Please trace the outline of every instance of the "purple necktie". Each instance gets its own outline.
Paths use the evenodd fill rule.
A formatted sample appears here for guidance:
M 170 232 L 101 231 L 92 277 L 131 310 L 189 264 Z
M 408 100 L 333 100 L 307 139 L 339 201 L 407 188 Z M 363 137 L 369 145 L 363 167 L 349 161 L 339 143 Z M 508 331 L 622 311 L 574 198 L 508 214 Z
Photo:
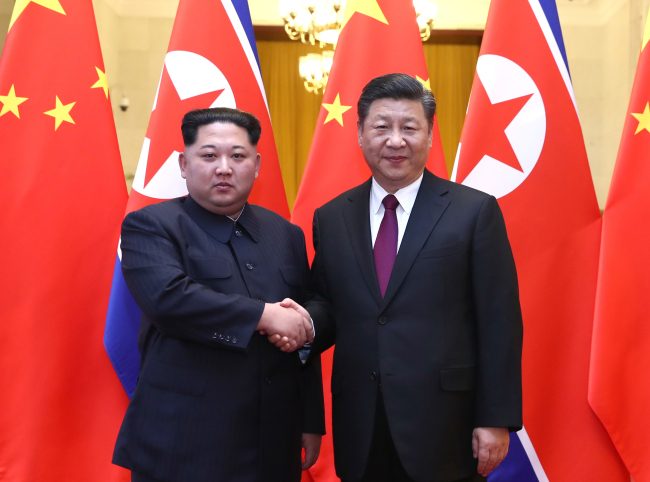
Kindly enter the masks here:
M 373 251 L 376 270 L 378 280 L 382 298 L 384 297 L 395 261 L 397 253 L 398 235 L 398 226 L 396 212 L 399 203 L 395 196 L 391 194 L 386 196 L 382 202 L 385 208 L 385 213 L 379 228 Z

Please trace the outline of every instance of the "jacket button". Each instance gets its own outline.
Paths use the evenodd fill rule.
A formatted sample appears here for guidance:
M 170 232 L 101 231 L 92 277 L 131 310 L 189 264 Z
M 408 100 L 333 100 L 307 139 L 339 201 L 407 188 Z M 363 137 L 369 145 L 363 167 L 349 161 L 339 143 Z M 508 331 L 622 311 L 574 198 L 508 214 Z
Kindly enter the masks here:
M 235 344 L 237 343 L 237 338 L 235 337 L 232 338 L 232 343 Z
M 226 342 L 230 342 L 231 338 L 230 336 L 226 336 L 225 339 Z
M 223 334 L 219 334 L 218 336 L 220 340 L 223 340 L 224 339 L 224 335 Z
M 381 316 L 378 321 L 381 325 L 382 325 L 386 324 L 387 320 L 387 317 L 385 316 Z
M 241 237 L 242 236 L 242 232 L 240 230 L 236 230 L 235 233 L 235 234 L 237 237 Z
M 271 384 L 271 379 L 267 377 L 265 380 L 267 384 Z
M 212 335 L 213 339 L 217 339 L 218 337 L 218 333 L 215 333 Z
M 373 371 L 371 374 L 371 380 L 375 381 L 376 379 L 377 381 L 377 373 Z
M 250 263 L 246 263 L 246 265 L 245 265 L 248 270 L 252 270 L 253 269 L 253 265 Z

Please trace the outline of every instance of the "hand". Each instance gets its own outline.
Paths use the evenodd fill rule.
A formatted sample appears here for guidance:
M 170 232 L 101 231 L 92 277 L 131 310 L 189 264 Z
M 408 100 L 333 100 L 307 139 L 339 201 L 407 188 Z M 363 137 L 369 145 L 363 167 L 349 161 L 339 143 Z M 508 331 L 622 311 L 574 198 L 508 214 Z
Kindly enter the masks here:
M 291 308 L 298 312 L 304 318 L 305 330 L 307 334 L 307 339 L 309 343 L 312 343 L 314 339 L 314 332 L 311 317 L 305 308 L 289 298 L 285 298 L 280 304 L 282 306 L 287 308 Z
M 263 334 L 270 333 L 281 335 L 281 339 L 285 341 L 281 349 L 290 352 L 302 347 L 307 339 L 307 332 L 306 334 L 304 319 L 297 311 L 290 308 L 283 307 L 278 303 L 273 304 L 266 303 L 261 317 L 256 329 Z
M 508 429 L 503 427 L 476 427 L 473 432 L 472 445 L 473 457 L 478 459 L 478 465 L 477 469 L 478 473 L 485 477 L 495 469 L 506 456 L 508 452 L 510 438 Z
M 320 450 L 322 438 L 322 435 L 316 434 L 302 433 L 302 446 L 305 450 L 305 459 L 302 463 L 302 471 L 306 470 L 310 468 L 314 465 L 318 458 Z

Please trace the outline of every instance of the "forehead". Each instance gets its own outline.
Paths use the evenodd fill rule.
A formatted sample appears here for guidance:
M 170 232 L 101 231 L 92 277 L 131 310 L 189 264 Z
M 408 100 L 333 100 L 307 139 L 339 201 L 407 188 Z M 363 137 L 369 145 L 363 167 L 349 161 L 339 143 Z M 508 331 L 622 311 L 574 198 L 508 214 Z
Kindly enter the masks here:
M 377 119 L 404 120 L 409 120 L 409 119 L 426 122 L 424 110 L 420 101 L 403 99 L 398 100 L 390 98 L 374 100 L 370 106 L 366 120 L 373 121 Z
M 198 146 L 205 144 L 206 142 L 212 144 L 217 140 L 221 144 L 231 144 L 243 145 L 247 147 L 251 146 L 248 137 L 248 133 L 246 129 L 231 123 L 214 122 L 210 124 L 199 126 L 197 133 L 197 139 L 195 145 Z

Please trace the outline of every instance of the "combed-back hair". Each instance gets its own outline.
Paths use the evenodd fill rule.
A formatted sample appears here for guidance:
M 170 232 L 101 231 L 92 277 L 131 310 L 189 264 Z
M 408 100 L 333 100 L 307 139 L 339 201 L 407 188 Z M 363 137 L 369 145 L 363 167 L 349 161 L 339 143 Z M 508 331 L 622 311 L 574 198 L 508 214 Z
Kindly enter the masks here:
M 190 111 L 184 115 L 181 127 L 183 139 L 185 146 L 190 146 L 196 142 L 199 127 L 215 123 L 233 124 L 247 130 L 249 142 L 256 147 L 261 135 L 261 126 L 259 120 L 253 115 L 247 112 L 236 109 L 223 107 L 217 107 L 215 108 L 198 109 Z
M 409 75 L 398 73 L 394 73 L 377 77 L 371 80 L 363 89 L 357 105 L 358 120 L 362 125 L 368 115 L 371 104 L 376 100 L 389 98 L 396 100 L 408 100 L 419 101 L 422 105 L 425 117 L 431 130 L 433 126 L 433 119 L 436 109 L 436 102 L 432 92 L 424 87 L 421 82 Z

